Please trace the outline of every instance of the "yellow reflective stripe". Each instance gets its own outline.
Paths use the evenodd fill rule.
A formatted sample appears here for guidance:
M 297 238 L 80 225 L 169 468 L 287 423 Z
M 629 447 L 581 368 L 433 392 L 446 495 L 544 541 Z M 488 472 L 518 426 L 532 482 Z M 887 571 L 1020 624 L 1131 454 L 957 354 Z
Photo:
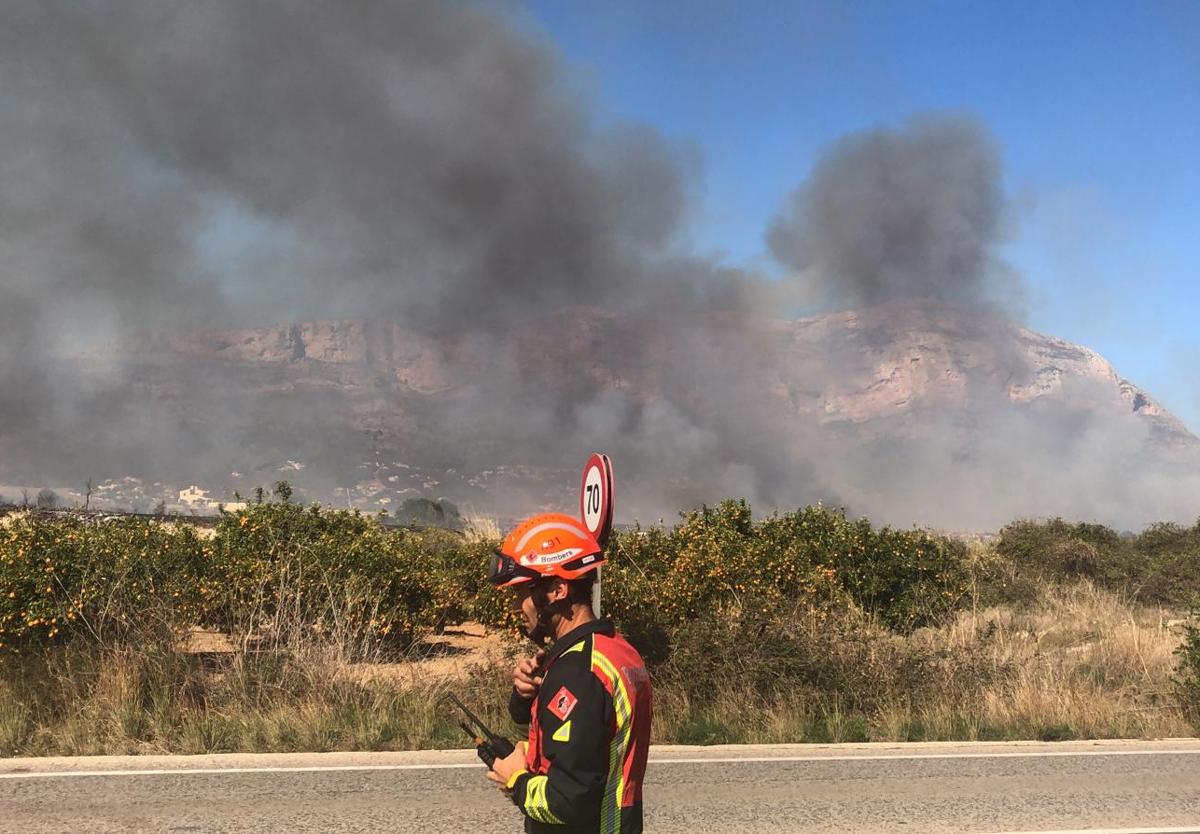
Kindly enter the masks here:
M 623 680 L 613 663 L 593 646 L 592 657 L 593 666 L 597 667 L 610 679 L 617 724 L 617 729 L 610 744 L 609 773 L 601 808 L 601 834 L 618 834 L 621 826 L 621 807 L 624 789 L 624 762 L 630 739 L 632 708 Z
M 524 769 L 520 769 L 512 774 L 506 785 L 507 790 L 512 790 L 518 778 L 528 772 Z
M 542 775 L 530 778 L 526 784 L 526 796 L 524 806 L 525 813 L 531 818 L 538 822 L 561 825 L 565 824 L 553 814 L 549 808 L 547 793 L 548 776 Z
M 586 641 L 581 641 L 562 652 L 564 655 L 569 653 L 576 652 L 580 652 L 584 649 Z

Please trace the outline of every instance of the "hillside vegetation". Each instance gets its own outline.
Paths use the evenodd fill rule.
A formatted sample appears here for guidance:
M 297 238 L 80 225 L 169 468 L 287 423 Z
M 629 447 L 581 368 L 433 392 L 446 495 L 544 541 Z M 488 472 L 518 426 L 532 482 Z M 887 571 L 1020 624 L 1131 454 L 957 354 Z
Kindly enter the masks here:
M 744 501 L 684 513 L 676 526 L 617 531 L 609 543 L 604 606 L 651 664 L 656 684 L 656 740 L 685 742 L 1061 738 L 1182 735 L 1200 728 L 1200 631 L 1187 615 L 1200 595 L 1200 526 L 1155 525 L 1136 537 L 1062 520 L 1014 522 L 988 542 L 969 542 L 927 531 L 881 528 L 814 506 L 755 520 Z M 509 662 L 487 661 L 458 680 L 413 675 L 403 681 L 362 674 L 363 668 L 419 657 L 429 635 L 470 620 L 507 635 L 513 627 L 507 593 L 489 588 L 482 575 L 497 531 L 384 530 L 374 518 L 277 500 L 226 515 L 212 532 L 144 519 L 100 522 L 80 517 L 14 516 L 0 528 L 0 755 L 173 751 L 381 749 L 461 745 L 465 740 L 438 699 L 450 686 L 515 736 L 503 715 Z M 198 652 L 186 638 L 196 627 L 223 634 L 225 649 Z M 529 650 L 513 637 L 512 654 Z

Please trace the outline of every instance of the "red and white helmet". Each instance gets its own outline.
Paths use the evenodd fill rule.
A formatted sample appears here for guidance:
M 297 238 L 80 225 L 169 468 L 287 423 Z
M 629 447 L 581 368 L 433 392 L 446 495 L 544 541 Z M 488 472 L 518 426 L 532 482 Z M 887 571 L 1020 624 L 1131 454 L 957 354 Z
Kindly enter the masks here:
M 509 586 L 546 577 L 557 577 L 567 580 L 578 579 L 604 563 L 602 548 L 592 534 L 576 519 L 564 514 L 551 513 L 534 516 L 524 521 L 508 534 L 501 545 L 494 553 L 489 569 L 489 581 L 498 586 Z

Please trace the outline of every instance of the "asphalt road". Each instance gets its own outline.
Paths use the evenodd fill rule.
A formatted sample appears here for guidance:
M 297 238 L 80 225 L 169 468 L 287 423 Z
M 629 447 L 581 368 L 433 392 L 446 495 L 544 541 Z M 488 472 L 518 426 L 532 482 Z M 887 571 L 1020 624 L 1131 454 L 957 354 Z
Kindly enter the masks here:
M 1156 742 L 689 747 L 655 747 L 646 784 L 647 831 L 656 834 L 687 832 L 1118 832 L 1200 832 L 1200 739 Z M 467 832 L 485 834 L 521 831 L 520 815 L 486 780 L 471 751 L 414 753 L 44 759 L 0 759 L 0 831 L 26 834 L 45 832 L 337 832 Z

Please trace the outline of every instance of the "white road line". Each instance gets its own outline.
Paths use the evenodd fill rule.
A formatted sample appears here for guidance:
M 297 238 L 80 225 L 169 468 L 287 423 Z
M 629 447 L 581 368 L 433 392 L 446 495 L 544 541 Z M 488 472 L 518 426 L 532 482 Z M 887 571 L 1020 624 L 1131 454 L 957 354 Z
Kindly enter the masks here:
M 831 761 L 865 761 L 939 759 L 981 759 L 1074 757 L 1103 756 L 1107 757 L 1124 756 L 1200 755 L 1200 749 L 1182 750 L 1044 751 L 989 753 L 899 754 L 806 756 L 742 757 L 695 759 L 690 758 L 672 759 L 649 759 L 651 764 L 709 763 L 720 764 L 743 762 L 808 762 Z
M 166 776 L 171 775 L 212 775 L 235 774 L 377 771 L 438 770 L 451 769 L 482 769 L 482 763 L 432 763 L 428 764 L 318 766 L 221 768 L 190 768 L 150 770 L 62 771 L 0 773 L 0 779 L 64 778 L 78 777 Z
M 649 759 L 651 765 L 765 763 L 832 762 L 860 761 L 1033 758 L 1200 755 L 1200 749 L 1185 750 L 1035 751 L 992 753 L 948 753 L 877 755 L 826 755 L 800 756 Z M 134 777 L 180 775 L 208 775 L 274 773 L 296 773 L 481 769 L 481 762 L 465 763 L 392 764 L 370 765 L 327 765 L 276 767 L 189 768 L 120 770 L 0 772 L 0 779 Z M 1072 832 L 1038 832 L 1036 834 L 1076 834 Z M 1189 831 L 1193 829 L 1162 829 L 1162 831 Z M 1008 832 L 1004 834 L 1035 834 L 1030 832 Z M 1103 834 L 1118 834 L 1114 831 Z
M 1195 827 L 1177 828 L 1163 828 L 1131 828 L 1117 829 L 1113 828 L 1101 829 L 1047 830 L 1016 832 L 996 832 L 996 834 L 1200 834 L 1200 828 Z

